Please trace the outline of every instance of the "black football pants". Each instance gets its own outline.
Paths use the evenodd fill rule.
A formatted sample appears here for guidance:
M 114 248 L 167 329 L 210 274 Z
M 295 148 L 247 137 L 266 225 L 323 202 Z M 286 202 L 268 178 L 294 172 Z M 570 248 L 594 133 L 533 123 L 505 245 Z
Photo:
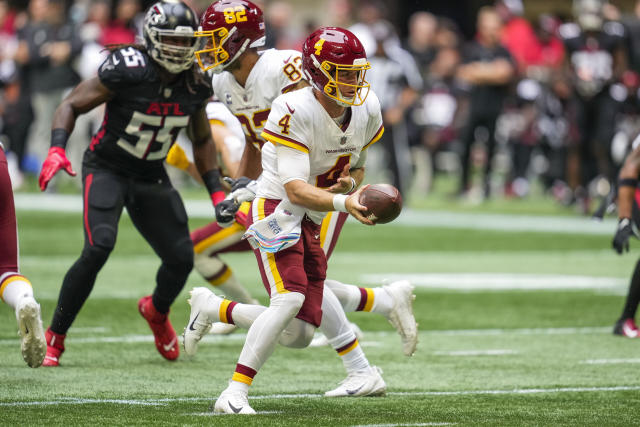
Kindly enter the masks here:
M 51 326 L 53 333 L 65 334 L 92 290 L 98 273 L 105 263 L 115 244 L 118 224 L 123 208 L 126 208 L 134 225 L 160 258 L 162 262 L 156 276 L 156 286 L 152 296 L 156 309 L 161 312 L 168 312 L 171 305 L 182 289 L 193 266 L 193 246 L 189 234 L 186 211 L 178 192 L 174 189 L 165 173 L 151 181 L 145 181 L 122 176 L 104 168 L 89 167 L 85 165 L 83 169 L 83 223 L 85 240 L 84 247 L 79 259 L 74 263 L 65 276 Z M 134 288 L 137 283 L 130 283 Z

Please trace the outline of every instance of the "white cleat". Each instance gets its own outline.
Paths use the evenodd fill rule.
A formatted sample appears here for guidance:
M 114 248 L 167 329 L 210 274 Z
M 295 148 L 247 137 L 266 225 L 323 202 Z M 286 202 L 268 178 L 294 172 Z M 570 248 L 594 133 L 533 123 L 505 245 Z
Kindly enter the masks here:
M 190 356 L 196 355 L 199 341 L 209 332 L 214 319 L 209 319 L 208 312 L 211 312 L 207 308 L 211 301 L 210 298 L 219 298 L 212 292 L 206 288 L 202 287 L 196 287 L 190 291 L 191 298 L 187 301 L 191 306 L 190 316 L 188 325 L 185 327 L 183 335 L 183 342 L 185 353 Z
M 403 353 L 407 356 L 412 356 L 416 349 L 418 336 L 417 333 L 417 324 L 414 317 L 412 307 L 415 296 L 413 293 L 414 286 L 407 280 L 399 280 L 384 286 L 383 287 L 393 299 L 393 307 L 388 315 L 388 319 L 400 335 L 403 346 Z
M 249 405 L 247 393 L 239 391 L 232 391 L 226 388 L 215 402 L 214 413 L 221 414 L 238 414 L 245 415 L 256 414 L 256 411 Z
M 329 345 L 329 342 L 325 335 L 319 333 L 311 342 L 308 347 L 321 347 Z M 349 322 L 351 328 L 355 334 L 358 341 L 361 341 L 363 338 L 363 332 L 355 323 Z
M 348 397 L 371 396 L 377 396 L 384 395 L 386 391 L 386 385 L 381 375 L 383 370 L 375 366 L 371 366 L 365 369 L 349 374 L 346 379 L 342 381 L 336 389 L 324 393 L 325 397 Z
M 21 338 L 21 350 L 23 358 L 29 367 L 36 368 L 42 365 L 46 352 L 47 347 L 41 319 L 40 306 L 33 297 L 23 297 L 18 303 L 16 309 L 16 317 Z
M 210 334 L 217 335 L 227 335 L 232 333 L 239 328 L 238 327 L 237 325 L 220 322 L 216 322 L 214 323 L 213 323 L 209 331 Z

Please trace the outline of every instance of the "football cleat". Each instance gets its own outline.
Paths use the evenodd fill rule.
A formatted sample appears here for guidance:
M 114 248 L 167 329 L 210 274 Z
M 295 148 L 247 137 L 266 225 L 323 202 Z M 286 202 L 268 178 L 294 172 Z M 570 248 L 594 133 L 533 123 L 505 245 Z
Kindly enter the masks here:
M 413 293 L 414 288 L 408 280 L 399 280 L 383 287 L 393 299 L 393 306 L 388 316 L 389 321 L 397 331 L 401 338 L 403 346 L 403 353 L 407 356 L 412 356 L 416 349 L 418 337 L 417 332 L 417 324 L 414 317 L 412 307 L 415 296 Z
M 223 300 L 205 287 L 196 287 L 190 291 L 191 298 L 187 301 L 191 306 L 189 322 L 184 331 L 183 338 L 183 342 L 185 353 L 190 356 L 196 355 L 199 341 L 208 333 L 211 328 L 213 322 L 220 319 L 210 319 L 209 315 L 210 311 L 207 307 L 211 304 L 219 303 Z
M 327 338 L 324 334 L 319 334 L 314 338 L 309 345 L 309 347 L 320 347 L 325 346 L 330 344 Z M 351 328 L 355 334 L 358 341 L 362 341 L 363 335 L 362 331 L 355 323 L 349 322 Z
M 32 368 L 36 368 L 42 365 L 47 349 L 47 345 L 41 319 L 40 306 L 33 297 L 22 297 L 18 303 L 16 309 L 16 315 L 19 331 L 21 338 L 21 350 L 24 361 Z
M 42 366 L 51 367 L 55 367 L 59 366 L 59 360 L 61 356 L 65 349 L 64 342 L 66 335 L 53 333 L 49 327 L 45 333 L 45 341 L 47 346 L 46 353 Z
M 348 375 L 346 379 L 342 381 L 338 387 L 330 391 L 325 392 L 325 397 L 348 397 L 371 396 L 377 396 L 384 395 L 386 391 L 386 385 L 381 375 L 383 370 L 375 366 L 371 366 L 365 369 L 357 371 Z
M 619 320 L 614 327 L 613 334 L 623 336 L 629 338 L 637 338 L 639 335 L 639 331 L 637 326 L 635 323 L 634 319 L 629 318 L 627 319 Z
M 256 414 L 256 412 L 249 404 L 247 394 L 244 392 L 225 389 L 215 402 L 214 409 L 214 413 L 221 414 L 239 414 L 243 415 Z
M 156 348 L 161 355 L 166 359 L 172 361 L 177 359 L 179 355 L 179 350 L 178 339 L 174 329 L 171 324 L 167 314 L 158 312 L 153 304 L 151 296 L 144 296 L 138 302 L 138 308 L 141 315 L 146 320 L 154 335 Z
M 224 323 L 222 322 L 216 322 L 214 323 L 213 323 L 209 331 L 210 334 L 217 335 L 227 335 L 233 333 L 238 327 L 237 325 Z

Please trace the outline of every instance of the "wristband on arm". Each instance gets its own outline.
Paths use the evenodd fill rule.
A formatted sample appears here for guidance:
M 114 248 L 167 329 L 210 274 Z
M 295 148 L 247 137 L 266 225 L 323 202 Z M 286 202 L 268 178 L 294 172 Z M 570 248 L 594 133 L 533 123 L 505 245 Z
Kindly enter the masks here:
M 218 169 L 212 169 L 201 176 L 204 184 L 208 191 L 215 206 L 226 197 L 220 180 L 221 175 Z
M 348 196 L 346 195 L 337 195 L 333 196 L 333 205 L 335 210 L 341 212 L 348 212 L 346 208 L 346 200 Z
M 618 187 L 637 187 L 638 181 L 637 179 L 631 178 L 623 178 L 618 180 Z
M 59 147 L 65 150 L 67 142 L 69 138 L 69 133 L 64 129 L 60 128 L 52 129 L 51 136 L 51 147 Z

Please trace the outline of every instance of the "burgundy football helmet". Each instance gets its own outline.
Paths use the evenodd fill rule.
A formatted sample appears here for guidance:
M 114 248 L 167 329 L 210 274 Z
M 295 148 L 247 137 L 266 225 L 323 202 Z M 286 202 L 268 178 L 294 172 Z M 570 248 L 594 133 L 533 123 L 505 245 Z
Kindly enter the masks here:
M 369 92 L 370 86 L 365 79 L 366 70 L 370 69 L 370 64 L 367 60 L 363 45 L 355 35 L 346 29 L 335 27 L 322 27 L 315 31 L 305 40 L 302 51 L 303 55 L 302 69 L 312 86 L 337 102 L 341 106 L 354 106 L 361 105 L 365 100 Z
M 223 70 L 237 59 L 248 48 L 259 47 L 265 45 L 265 27 L 262 10 L 249 0 L 219 0 L 210 5 L 200 19 L 201 30 L 195 33 L 196 37 L 203 37 L 205 41 L 204 48 L 195 53 L 198 62 L 203 71 L 211 70 L 216 73 Z

